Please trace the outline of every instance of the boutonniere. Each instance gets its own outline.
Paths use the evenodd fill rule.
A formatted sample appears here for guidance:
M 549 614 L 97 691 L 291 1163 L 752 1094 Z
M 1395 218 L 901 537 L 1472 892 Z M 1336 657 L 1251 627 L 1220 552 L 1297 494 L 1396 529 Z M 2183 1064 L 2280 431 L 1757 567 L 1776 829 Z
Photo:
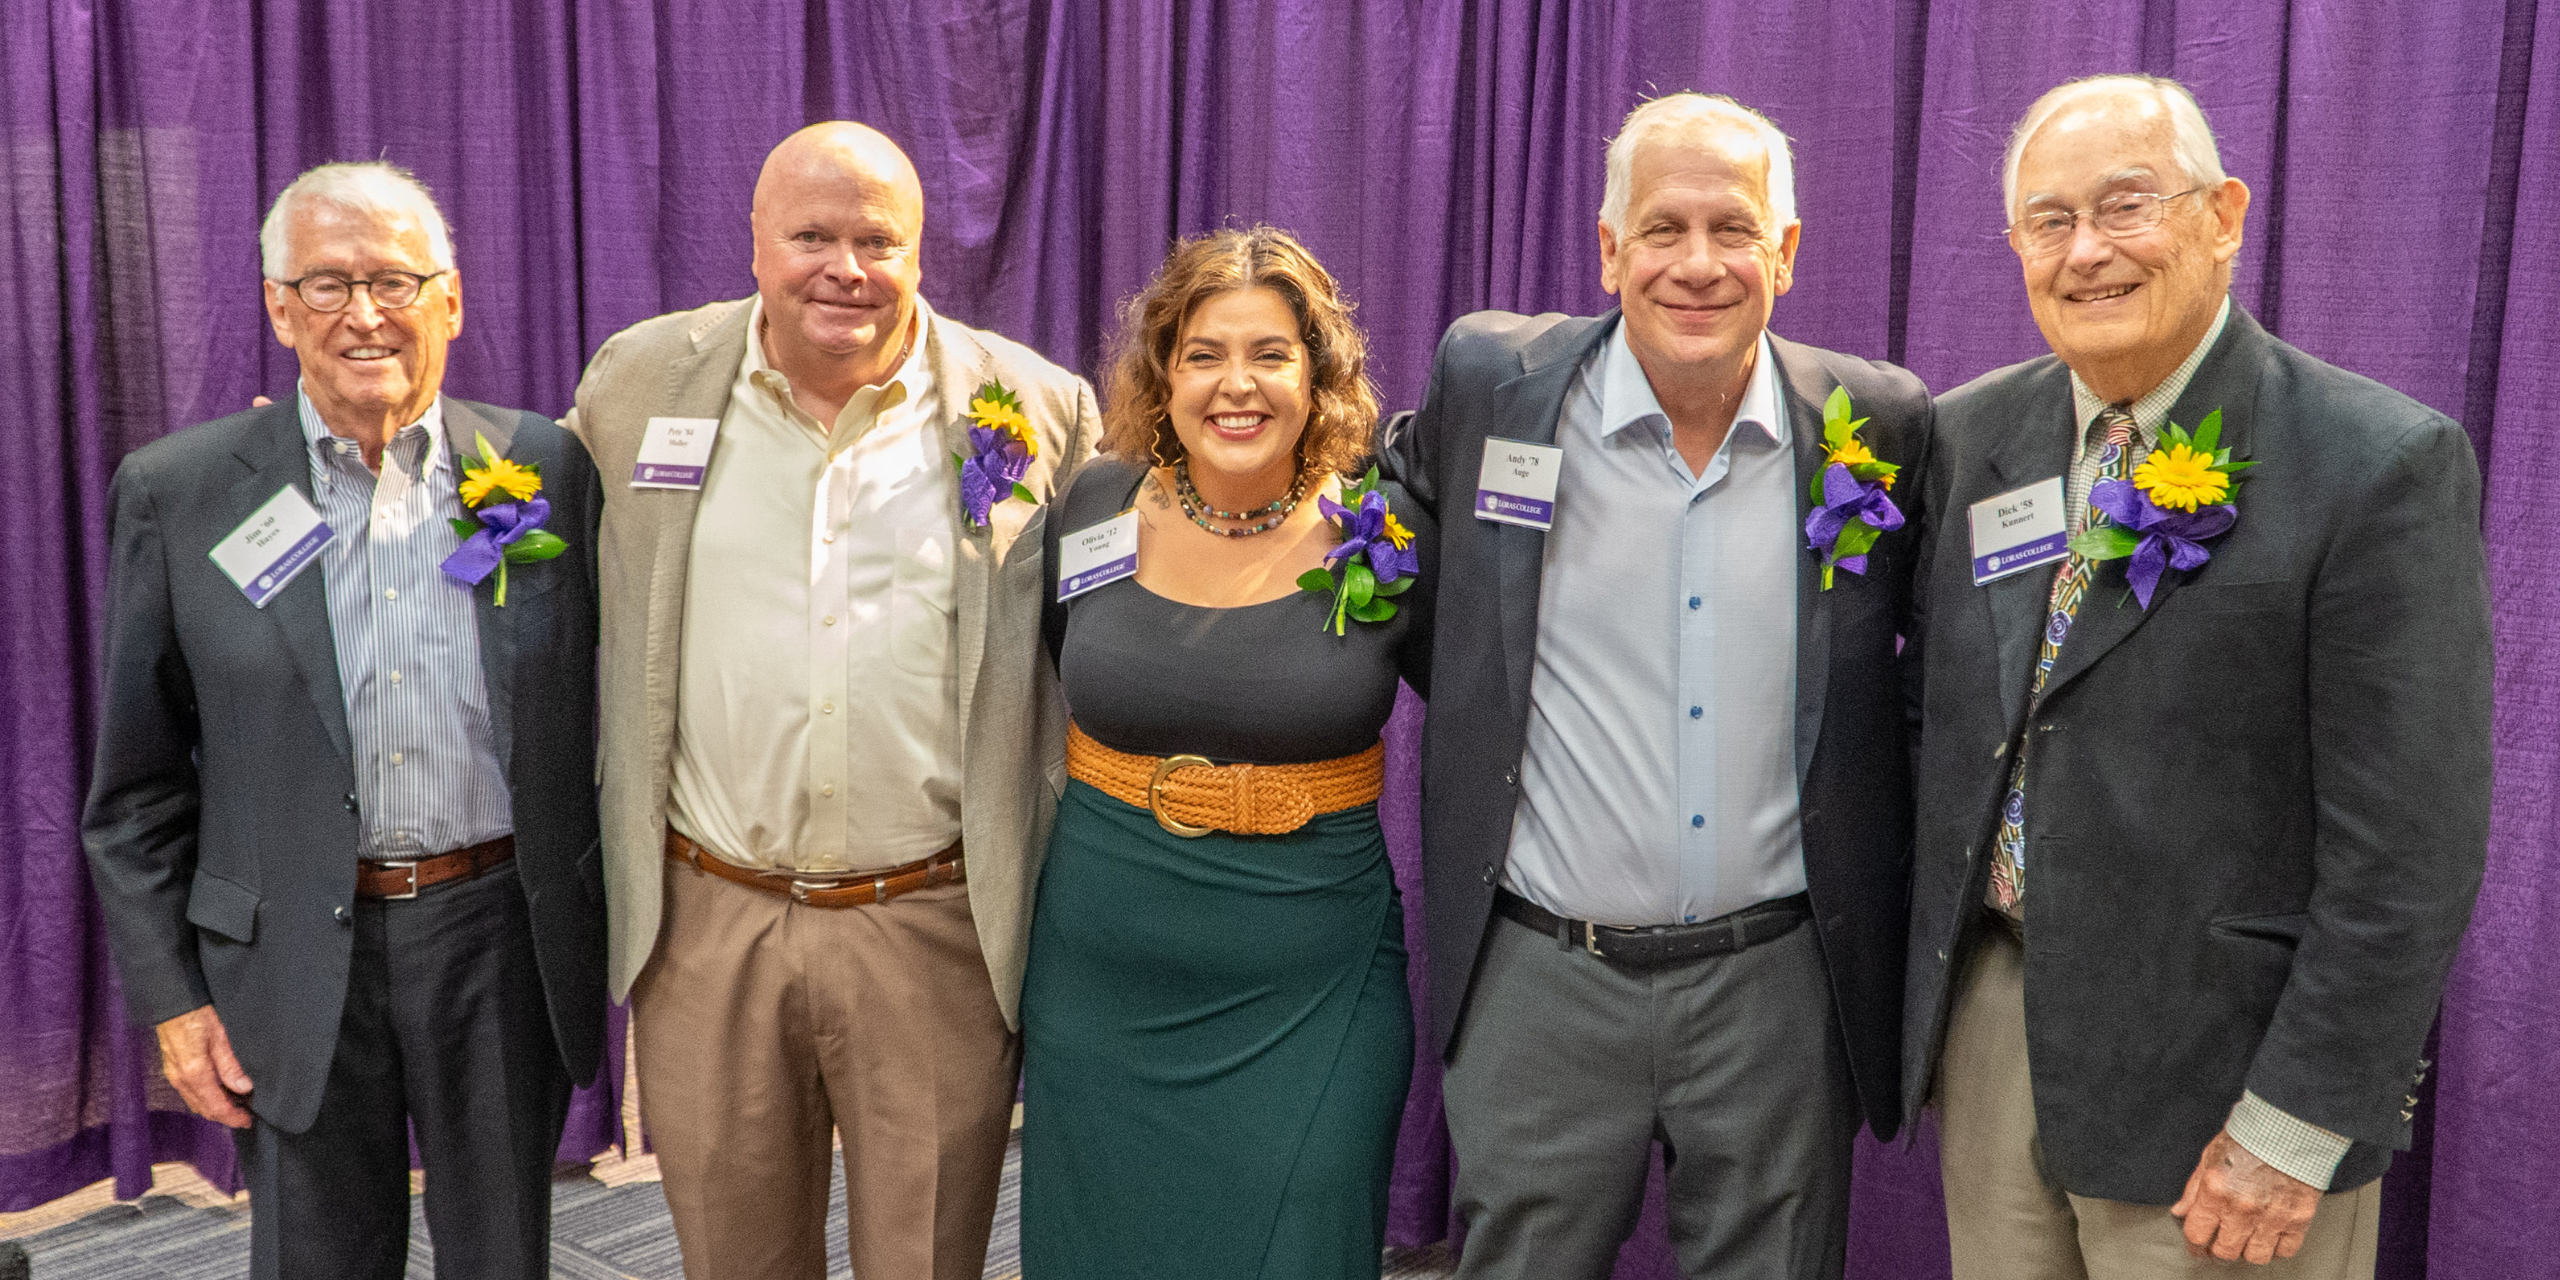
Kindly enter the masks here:
M 1419 552 L 1412 547 L 1413 534 L 1391 512 L 1386 495 L 1379 490 L 1380 471 L 1374 466 L 1358 481 L 1343 489 L 1343 503 L 1319 496 L 1320 509 L 1339 531 L 1340 541 L 1326 554 L 1324 566 L 1308 570 L 1296 580 L 1303 591 L 1332 597 L 1333 606 L 1324 623 L 1338 635 L 1346 634 L 1346 619 L 1382 624 L 1398 612 L 1393 598 L 1410 589 L 1419 573 Z
M 2203 543 L 2227 532 L 2237 520 L 2236 506 L 2231 503 L 2241 472 L 2258 464 L 2254 461 L 2233 462 L 2229 448 L 2219 446 L 2221 412 L 2218 408 L 2207 414 L 2192 434 L 2172 423 L 2163 430 L 2160 443 L 2134 471 L 2130 482 L 2106 478 L 2093 485 L 2089 503 L 2107 518 L 2070 539 L 2069 550 L 2093 562 L 2130 557 L 2126 577 L 2135 597 L 2146 611 L 2165 569 L 2194 570 L 2209 562 L 2211 552 Z
M 454 518 L 448 523 L 465 542 L 439 565 L 443 573 L 468 588 L 475 587 L 494 571 L 498 577 L 493 603 L 500 608 L 506 604 L 508 565 L 549 560 L 565 552 L 567 543 L 541 526 L 550 512 L 550 503 L 542 497 L 538 463 L 521 463 L 499 456 L 483 435 L 478 436 L 480 464 L 464 466 L 459 498 L 476 519 Z
M 978 388 L 968 408 L 970 452 L 952 456 L 959 473 L 962 507 L 974 527 L 987 527 L 992 506 L 1009 496 L 1036 506 L 1038 495 L 1019 481 L 1038 452 L 1038 442 L 1015 394 L 993 379 Z
M 1825 464 L 1810 486 L 1815 509 L 1804 523 L 1809 548 L 1822 556 L 1822 590 L 1832 588 L 1836 568 L 1864 575 L 1868 553 L 1881 535 L 1903 527 L 1905 517 L 1887 495 L 1900 466 L 1880 460 L 1854 433 L 1868 420 L 1851 418 L 1852 402 L 1845 388 L 1835 388 L 1825 403 L 1823 436 Z

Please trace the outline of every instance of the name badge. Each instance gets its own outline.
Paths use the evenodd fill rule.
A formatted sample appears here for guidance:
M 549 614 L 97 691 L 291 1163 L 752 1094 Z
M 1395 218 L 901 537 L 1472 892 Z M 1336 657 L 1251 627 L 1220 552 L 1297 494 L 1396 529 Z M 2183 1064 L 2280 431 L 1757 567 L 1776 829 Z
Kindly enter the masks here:
M 1974 503 L 1969 510 L 1974 583 L 1980 585 L 2067 557 L 2068 528 L 2062 478 L 2058 476 Z
M 209 550 L 209 558 L 240 589 L 253 605 L 261 609 L 319 555 L 334 533 L 300 490 L 288 484 Z
M 1485 440 L 1474 512 L 1479 519 L 1550 531 L 1562 452 L 1561 448 L 1490 436 Z
M 701 489 L 720 421 L 715 418 L 652 417 L 648 419 L 630 487 L 693 490 Z
M 1060 571 L 1058 599 L 1062 602 L 1124 578 L 1132 577 L 1137 572 L 1139 517 L 1134 508 L 1115 517 L 1063 536 L 1060 545 Z

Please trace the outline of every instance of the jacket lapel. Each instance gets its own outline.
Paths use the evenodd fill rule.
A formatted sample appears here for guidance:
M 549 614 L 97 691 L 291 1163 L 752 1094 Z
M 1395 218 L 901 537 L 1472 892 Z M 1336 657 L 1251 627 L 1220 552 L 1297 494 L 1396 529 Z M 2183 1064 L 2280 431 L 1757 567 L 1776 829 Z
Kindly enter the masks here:
M 512 777 L 512 685 L 517 660 L 513 621 L 515 610 L 496 606 L 494 574 L 472 591 L 492 740 L 503 774 Z M 443 419 L 446 454 L 451 473 L 441 482 L 458 486 L 465 466 L 477 462 L 479 439 L 484 435 L 495 454 L 506 457 L 513 445 L 514 422 L 452 397 L 445 397 Z
M 1820 554 L 1799 538 L 1797 604 L 1795 771 L 1800 791 L 1808 777 L 1823 718 L 1830 661 L 1831 595 L 1820 588 Z M 1770 347 L 1777 355 L 1794 455 L 1794 488 L 1798 509 L 1795 529 L 1803 529 L 1813 510 L 1812 481 L 1822 471 L 1822 406 L 1838 384 L 1812 355 L 1796 350 L 1794 344 L 1770 334 Z
M 699 489 L 638 491 L 644 495 L 623 499 L 639 526 L 631 542 L 649 549 L 645 575 L 649 584 L 642 670 L 649 676 L 649 740 L 660 753 L 656 772 L 663 788 L 674 744 L 683 608 L 688 577 L 690 546 L 700 499 Z M 658 402 L 666 407 L 662 416 L 719 419 L 724 417 L 750 335 L 747 331 L 753 298 L 742 300 L 692 335 L 693 350 L 668 364 L 664 391 Z M 714 466 L 723 443 L 715 436 L 711 462 Z
M 339 679 L 328 612 L 323 564 L 311 564 L 260 611 L 278 629 L 317 713 L 341 759 L 352 768 L 352 754 L 343 689 Z M 288 484 L 316 503 L 310 476 L 310 454 L 301 430 L 297 402 L 289 399 L 270 406 L 234 452 L 248 471 L 235 482 L 228 497 L 233 521 L 216 536 L 225 535 Z
M 2058 360 L 2049 362 L 2014 399 L 2013 425 L 1988 457 L 1994 483 L 1989 492 L 1973 496 L 1976 501 L 2062 475 L 2069 465 L 2073 409 L 2068 371 Z M 1997 659 L 2005 725 L 2013 731 L 2023 718 L 2056 568 L 2043 567 L 2010 575 L 1980 589 L 1990 620 Z M 1961 507 L 1940 515 L 1947 522 L 1964 521 L 1969 544 L 1969 512 Z M 1968 544 L 1967 569 L 1970 573 L 1971 552 Z
M 2265 334 L 2235 302 L 2221 338 L 2172 408 L 2168 421 L 2191 430 L 2213 409 L 2222 409 L 2222 443 L 2233 449 L 2235 458 L 2245 456 L 2255 404 L 2256 374 Z M 2163 573 L 2147 610 L 2132 598 L 2125 573 L 2129 562 L 2120 560 L 2101 566 L 2073 622 L 2039 704 L 2053 696 L 2135 632 L 2192 574 L 2172 569 Z
M 969 727 L 993 613 L 1007 604 L 996 597 L 995 586 L 1003 560 L 1053 495 L 1051 481 L 1056 463 L 1053 448 L 1041 448 L 1020 481 L 1043 500 L 1038 506 L 1000 497 L 990 508 L 988 526 L 976 526 L 960 508 L 956 482 L 951 496 L 953 526 L 956 531 L 954 565 L 954 665 L 962 758 L 967 759 Z M 962 325 L 942 320 L 920 297 L 917 304 L 927 323 L 925 357 L 933 373 L 937 428 L 945 454 L 965 457 L 969 451 L 969 405 L 977 389 L 995 375 L 992 355 Z M 1055 433 L 1040 432 L 1036 422 L 1034 432 L 1055 441 Z
M 1619 315 L 1615 311 L 1591 321 L 1557 323 L 1522 349 L 1523 372 L 1495 388 L 1492 407 L 1496 435 L 1528 443 L 1553 446 L 1565 397 L 1584 360 L 1613 332 Z M 1521 526 L 1490 522 L 1484 531 L 1496 541 L 1500 614 L 1503 621 L 1503 648 L 1512 723 L 1525 726 L 1543 580 L 1544 532 Z

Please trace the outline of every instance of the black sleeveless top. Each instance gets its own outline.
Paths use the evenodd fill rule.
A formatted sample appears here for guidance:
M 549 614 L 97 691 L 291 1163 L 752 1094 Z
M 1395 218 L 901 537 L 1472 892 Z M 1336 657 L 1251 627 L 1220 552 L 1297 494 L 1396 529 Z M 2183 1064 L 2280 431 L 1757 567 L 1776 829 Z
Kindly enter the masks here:
M 1126 511 L 1146 473 L 1145 467 L 1105 456 L 1082 467 L 1048 517 L 1047 632 L 1074 721 L 1090 736 L 1117 750 L 1149 755 L 1198 754 L 1220 763 L 1300 763 L 1357 754 L 1375 743 L 1394 706 L 1401 663 L 1423 661 L 1430 631 L 1419 584 L 1399 597 L 1397 616 L 1383 623 L 1346 622 L 1346 634 L 1336 637 L 1329 624 L 1331 597 L 1303 592 L 1260 604 L 1215 608 L 1178 603 L 1126 577 L 1061 604 L 1056 601 L 1058 539 Z M 1390 482 L 1379 486 L 1397 520 L 1415 533 L 1426 573 L 1436 567 L 1435 527 L 1402 488 Z

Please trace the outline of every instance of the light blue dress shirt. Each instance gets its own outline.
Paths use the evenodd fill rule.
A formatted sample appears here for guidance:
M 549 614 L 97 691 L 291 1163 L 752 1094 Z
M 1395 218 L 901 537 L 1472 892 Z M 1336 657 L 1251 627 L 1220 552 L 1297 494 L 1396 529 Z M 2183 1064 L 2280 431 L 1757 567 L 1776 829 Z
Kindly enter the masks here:
M 358 442 L 333 434 L 297 387 L 300 422 L 309 448 L 316 505 L 334 535 L 321 556 L 328 615 L 349 728 L 362 830 L 358 856 L 379 860 L 411 859 L 450 851 L 512 832 L 511 795 L 495 752 L 473 592 L 444 575 L 439 566 L 461 543 L 447 520 L 466 515 L 446 447 L 440 397 L 417 422 L 398 431 L 384 452 L 380 475 L 366 467 Z
M 1587 361 L 1567 393 L 1554 441 L 1562 450 L 1553 530 L 1547 535 L 1521 789 L 1503 883 L 1559 916 L 1625 927 L 1699 922 L 1806 888 L 1794 756 L 1798 558 L 1803 552 L 1794 457 L 1774 354 L 1765 337 L 1731 431 L 1703 471 L 1694 475 L 1674 446 L 1670 424 L 1620 327 Z

